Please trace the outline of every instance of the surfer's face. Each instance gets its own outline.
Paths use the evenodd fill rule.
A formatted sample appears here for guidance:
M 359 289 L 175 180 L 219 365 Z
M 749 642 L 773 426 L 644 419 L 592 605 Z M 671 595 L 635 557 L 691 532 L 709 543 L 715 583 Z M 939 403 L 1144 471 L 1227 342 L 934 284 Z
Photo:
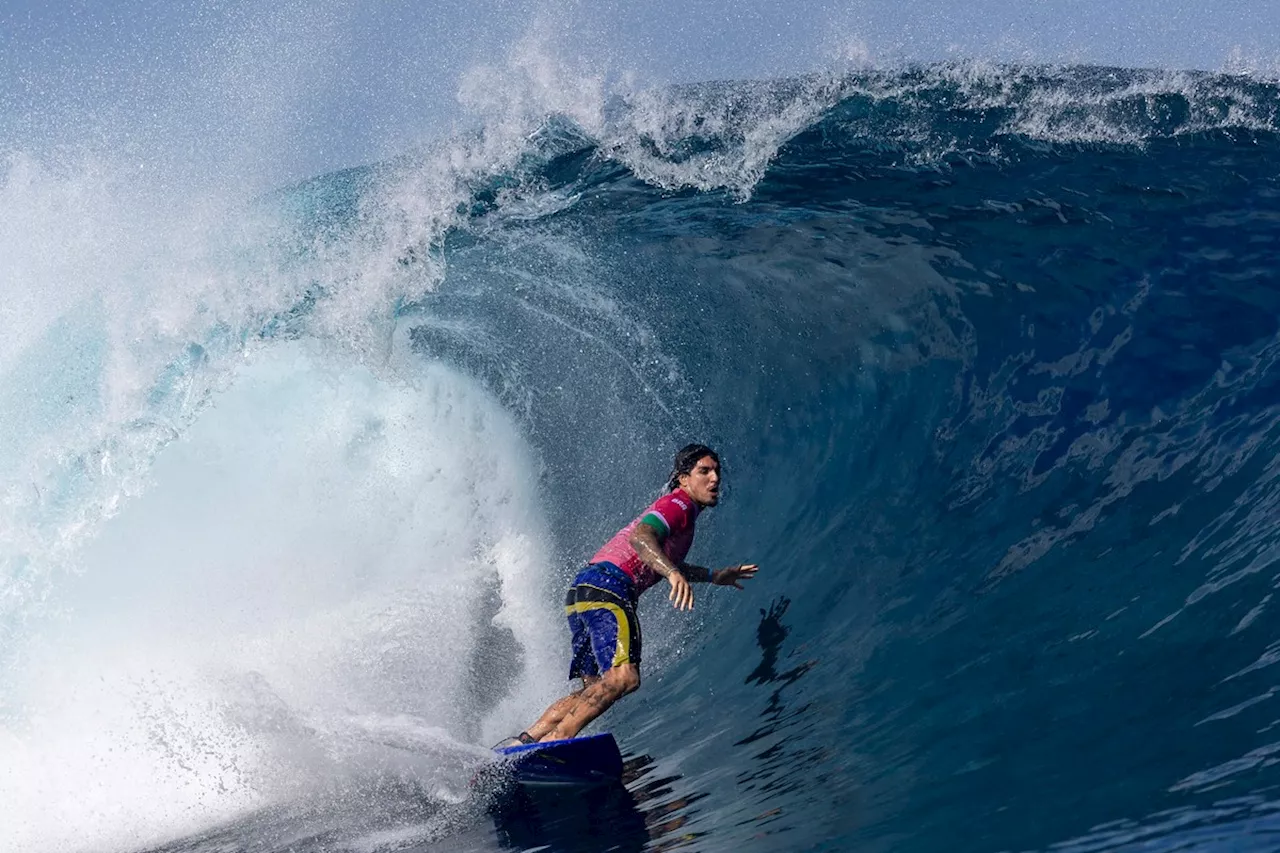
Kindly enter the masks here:
M 711 456 L 705 456 L 698 460 L 690 472 L 679 477 L 678 484 L 694 501 L 703 506 L 713 506 L 717 504 L 719 499 L 720 477 L 719 464 Z

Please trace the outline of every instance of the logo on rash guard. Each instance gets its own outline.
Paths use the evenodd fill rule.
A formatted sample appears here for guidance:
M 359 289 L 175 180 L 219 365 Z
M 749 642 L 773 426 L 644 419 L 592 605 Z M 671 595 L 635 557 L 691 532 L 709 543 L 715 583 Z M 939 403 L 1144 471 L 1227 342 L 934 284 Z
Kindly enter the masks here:
M 689 505 L 677 497 L 673 497 L 673 502 L 675 502 L 678 506 L 687 511 L 690 509 Z

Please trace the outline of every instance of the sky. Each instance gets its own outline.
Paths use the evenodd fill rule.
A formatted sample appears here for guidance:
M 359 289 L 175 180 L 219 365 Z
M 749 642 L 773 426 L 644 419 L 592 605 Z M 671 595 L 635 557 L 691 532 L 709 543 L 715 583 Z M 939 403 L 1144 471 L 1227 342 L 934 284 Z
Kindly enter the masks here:
M 459 118 L 458 85 L 468 70 L 505 63 L 514 45 L 536 41 L 549 59 L 579 74 L 631 79 L 647 84 L 796 74 L 835 66 L 963 59 L 1246 71 L 1273 78 L 1280 68 L 1280 3 L 1275 0 L 932 0 L 649 0 L 640 3 L 617 0 L 311 0 L 0 0 L 0 151 L 41 151 L 98 146 L 124 157 L 168 156 L 193 162 L 219 158 L 242 171 L 253 166 L 267 182 L 288 181 L 393 155 L 446 131 Z

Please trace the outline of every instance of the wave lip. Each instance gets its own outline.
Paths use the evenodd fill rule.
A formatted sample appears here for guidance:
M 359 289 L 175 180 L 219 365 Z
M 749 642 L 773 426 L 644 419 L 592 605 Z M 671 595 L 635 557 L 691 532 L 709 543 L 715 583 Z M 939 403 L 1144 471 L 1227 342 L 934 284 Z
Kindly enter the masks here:
M 979 159 L 1005 162 L 1020 155 L 1023 148 L 1101 146 L 1140 150 L 1163 140 L 1190 142 L 1218 134 L 1270 137 L 1280 131 L 1280 85 L 1247 75 L 1087 66 L 1027 66 L 955 62 L 809 75 L 780 80 L 727 81 L 609 92 L 600 80 L 570 96 L 541 94 L 557 76 L 540 67 L 537 83 L 512 84 L 510 75 L 497 78 L 518 93 L 478 102 L 475 116 L 485 128 L 518 129 L 523 153 L 502 159 L 503 167 L 472 186 L 486 212 L 499 197 L 508 204 L 540 187 L 561 188 L 571 202 L 598 181 L 614 181 L 616 170 L 666 192 L 725 192 L 736 201 L 745 201 L 781 161 L 804 163 L 807 169 L 853 156 L 913 168 L 942 168 Z M 480 75 L 473 88 L 498 85 L 495 80 Z

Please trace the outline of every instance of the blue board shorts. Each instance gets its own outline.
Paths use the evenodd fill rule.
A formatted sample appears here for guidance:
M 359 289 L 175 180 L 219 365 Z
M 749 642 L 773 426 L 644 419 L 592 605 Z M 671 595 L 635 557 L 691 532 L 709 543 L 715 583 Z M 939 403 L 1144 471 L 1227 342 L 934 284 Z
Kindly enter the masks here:
M 641 636 L 639 623 L 635 614 L 636 595 L 634 582 L 628 575 L 612 563 L 603 562 L 589 565 L 576 576 L 566 596 L 565 607 L 572 638 L 572 655 L 569 678 L 592 678 L 601 676 L 612 667 L 628 663 L 639 666 L 641 658 Z

